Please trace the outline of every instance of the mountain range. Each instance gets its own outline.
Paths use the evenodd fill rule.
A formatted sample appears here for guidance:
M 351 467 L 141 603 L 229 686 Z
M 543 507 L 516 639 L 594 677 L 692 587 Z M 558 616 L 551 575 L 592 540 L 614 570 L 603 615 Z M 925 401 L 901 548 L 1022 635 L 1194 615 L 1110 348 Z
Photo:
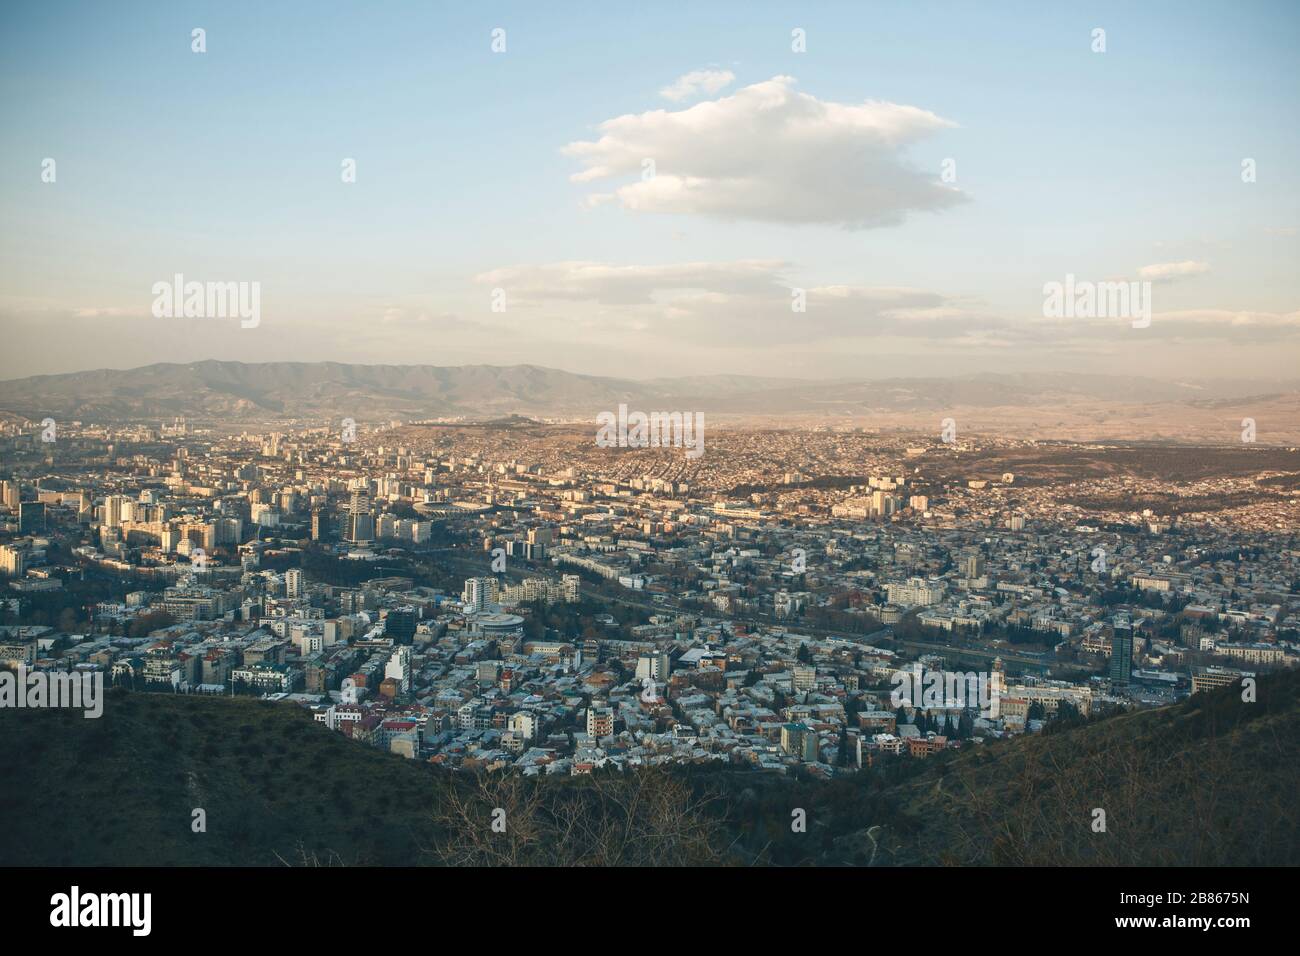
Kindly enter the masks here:
M 933 415 L 957 412 L 1013 429 L 1021 418 L 1030 433 L 1055 425 L 1070 429 L 1151 416 L 1154 408 L 1180 434 L 1196 431 L 1195 421 L 1207 421 L 1218 431 L 1240 413 L 1296 421 L 1300 403 L 1300 381 L 1222 380 L 1193 383 L 1118 376 L 1053 373 L 986 374 L 949 378 L 877 378 L 814 380 L 733 375 L 711 375 L 640 380 L 580 374 L 532 365 L 500 366 L 365 365 L 333 363 L 204 361 L 186 364 L 156 364 L 128 370 L 104 369 L 0 381 L 0 413 L 27 418 L 90 421 L 165 420 L 180 416 L 199 421 L 249 422 L 291 419 L 421 420 L 439 418 L 490 420 L 510 415 L 586 421 L 625 402 L 631 409 L 701 411 L 716 419 L 763 418 L 872 422 L 884 427 L 910 427 L 914 418 L 928 428 Z

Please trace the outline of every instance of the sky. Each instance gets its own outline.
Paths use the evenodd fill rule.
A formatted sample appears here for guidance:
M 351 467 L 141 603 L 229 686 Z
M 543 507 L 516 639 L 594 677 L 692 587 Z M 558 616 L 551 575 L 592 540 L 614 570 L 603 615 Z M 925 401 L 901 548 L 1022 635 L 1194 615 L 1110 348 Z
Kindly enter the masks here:
M 1293 2 L 995 3 L 577 3 L 15 2 L 6 5 L 0 53 L 0 378 L 200 359 L 552 366 L 580 373 L 641 378 L 718 373 L 827 378 L 1031 371 L 1104 372 L 1189 380 L 1227 376 L 1293 376 L 1300 362 L 1300 5 Z M 160 304 L 157 283 L 257 283 L 258 320 Z M 1070 277 L 1071 289 L 1121 281 L 1134 297 L 1120 316 L 1085 306 L 1051 315 L 1048 289 Z

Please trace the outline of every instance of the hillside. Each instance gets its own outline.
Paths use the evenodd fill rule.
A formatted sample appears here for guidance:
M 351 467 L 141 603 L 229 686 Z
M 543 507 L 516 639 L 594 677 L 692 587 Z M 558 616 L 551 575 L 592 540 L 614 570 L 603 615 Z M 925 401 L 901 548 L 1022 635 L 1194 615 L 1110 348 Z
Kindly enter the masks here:
M 1256 703 L 1243 703 L 1239 687 L 1197 695 L 1176 706 L 1123 714 L 1052 733 L 992 742 L 922 761 L 889 760 L 878 770 L 824 783 L 726 773 L 715 785 L 729 807 L 727 834 L 733 854 L 743 860 L 786 865 L 876 865 L 1183 866 L 1300 865 L 1300 813 L 1294 798 L 1300 787 L 1300 672 L 1261 677 Z M 791 833 L 790 813 L 796 806 L 807 811 L 807 834 Z M 1093 810 L 1106 810 L 1106 832 L 1093 832 Z
M 898 862 L 926 861 L 969 864 L 1155 866 L 1300 865 L 1300 810 L 1294 801 L 1300 788 L 1300 672 L 1262 677 L 1256 702 L 1243 702 L 1236 686 L 1194 696 L 1178 706 L 1122 715 L 1058 733 L 1001 743 L 969 754 L 895 789 L 894 798 L 907 808 L 908 833 L 893 851 Z M 1092 831 L 1095 809 L 1105 810 L 1106 832 Z
M 1235 688 L 1198 696 L 1176 707 L 1128 714 L 1033 738 L 997 742 L 927 761 L 892 761 L 888 767 L 827 783 L 717 768 L 661 770 L 577 779 L 456 775 L 358 745 L 313 723 L 296 707 L 239 699 L 112 693 L 98 721 L 67 711 L 0 710 L 0 812 L 9 823 L 0 839 L 0 865 L 219 865 L 516 864 L 593 865 L 767 864 L 1300 865 L 1300 818 L 1294 800 L 1300 780 L 1300 673 L 1262 678 L 1256 703 L 1243 703 Z M 489 822 L 496 806 L 507 810 L 507 834 L 493 834 Z M 207 833 L 191 832 L 191 810 L 207 811 Z M 791 811 L 807 811 L 807 833 L 791 832 Z M 1106 809 L 1106 833 L 1092 832 L 1093 808 Z

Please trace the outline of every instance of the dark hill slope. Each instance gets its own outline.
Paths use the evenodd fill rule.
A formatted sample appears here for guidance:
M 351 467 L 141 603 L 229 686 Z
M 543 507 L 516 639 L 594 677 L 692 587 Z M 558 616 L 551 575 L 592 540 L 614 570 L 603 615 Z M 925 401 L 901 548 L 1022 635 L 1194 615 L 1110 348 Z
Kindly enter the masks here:
M 1300 865 L 1300 672 L 1261 678 L 1256 703 L 1243 703 L 1236 687 L 1197 696 L 1175 707 L 1123 715 L 1044 735 L 968 747 L 928 761 L 892 760 L 866 773 L 825 782 L 706 767 L 572 779 L 454 774 L 374 750 L 326 730 L 295 706 L 239 699 L 112 693 L 98 721 L 70 711 L 0 710 L 0 865 L 513 863 L 646 865 L 695 863 L 866 864 Z M 508 833 L 496 836 L 489 826 L 494 807 L 507 808 Z M 191 810 L 207 810 L 207 833 L 191 832 Z M 792 832 L 791 812 L 805 810 L 808 832 Z M 1106 832 L 1093 832 L 1094 809 L 1106 811 Z

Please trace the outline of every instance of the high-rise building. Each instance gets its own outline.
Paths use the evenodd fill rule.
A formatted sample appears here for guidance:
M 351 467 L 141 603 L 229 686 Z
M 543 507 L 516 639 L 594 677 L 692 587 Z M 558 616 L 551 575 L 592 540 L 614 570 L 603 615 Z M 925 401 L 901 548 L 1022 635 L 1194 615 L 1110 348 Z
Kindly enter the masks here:
M 0 546 L 0 574 L 6 577 L 17 578 L 23 577 L 26 567 L 26 559 L 24 550 L 11 546 Z
M 300 597 L 303 593 L 303 572 L 299 569 L 289 569 L 285 574 L 286 596 L 291 599 Z
M 103 509 L 103 525 L 112 528 L 120 527 L 123 519 L 124 504 L 126 500 L 123 496 L 114 495 L 105 497 Z
M 815 762 L 818 758 L 818 738 L 817 733 L 803 723 L 785 723 L 781 729 L 781 748 L 785 753 L 796 757 L 805 762 Z
M 412 668 L 411 661 L 411 648 L 407 646 L 398 646 L 393 652 L 385 667 L 385 679 L 392 679 L 397 683 L 397 692 L 404 695 L 410 693 Z
M 397 645 L 412 645 L 418 622 L 418 616 L 415 610 L 409 606 L 404 608 L 389 610 L 385 617 L 385 635 L 392 638 Z
M 496 603 L 499 592 L 499 586 L 496 578 L 486 577 L 473 577 L 466 579 L 462 595 L 462 601 L 466 606 L 466 611 L 483 612 L 489 604 Z
M 18 507 L 19 517 L 19 534 L 30 534 L 42 532 L 46 529 L 46 506 L 44 502 L 20 502 Z
M 654 654 L 642 655 L 638 658 L 636 677 L 641 680 L 648 678 L 661 682 L 667 682 L 670 672 L 670 659 L 667 653 L 659 652 Z
M 1113 634 L 1111 642 L 1110 673 L 1110 680 L 1115 683 L 1127 684 L 1131 678 L 1133 646 L 1133 636 L 1131 628 L 1124 624 L 1117 624 L 1113 626 Z
M 592 705 L 587 712 L 587 734 L 592 737 L 598 739 L 612 735 L 614 726 L 614 714 L 612 708 L 606 707 L 599 707 Z
M 19 483 L 14 480 L 6 480 L 0 483 L 0 497 L 5 505 L 12 511 L 17 512 L 20 500 L 21 492 Z
M 355 543 L 369 543 L 375 539 L 375 520 L 371 510 L 370 497 L 354 492 L 350 503 L 347 524 L 347 539 Z

